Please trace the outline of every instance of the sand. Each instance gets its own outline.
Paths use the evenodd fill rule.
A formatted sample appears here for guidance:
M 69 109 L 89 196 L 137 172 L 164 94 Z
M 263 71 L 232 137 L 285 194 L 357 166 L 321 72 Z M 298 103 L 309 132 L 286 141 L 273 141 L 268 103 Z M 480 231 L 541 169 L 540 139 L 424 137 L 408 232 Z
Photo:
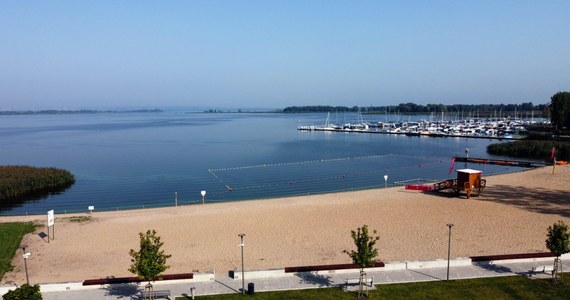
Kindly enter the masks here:
M 139 248 L 139 233 L 155 228 L 164 243 L 164 250 L 171 256 L 166 274 L 214 271 L 219 274 L 227 274 L 228 270 L 240 269 L 241 260 L 238 233 L 245 233 L 245 270 L 280 268 L 294 266 L 351 263 L 350 259 L 341 250 L 354 248 L 349 232 L 365 223 L 381 237 L 378 242 L 379 260 L 388 261 L 445 259 L 447 255 L 448 231 L 446 224 L 453 223 L 451 258 L 486 255 L 539 252 L 547 251 L 545 244 L 547 227 L 560 219 L 570 225 L 570 166 L 559 166 L 553 176 L 551 167 L 487 177 L 487 186 L 480 197 L 465 198 L 447 194 L 422 193 L 407 190 L 403 187 L 274 199 L 113 212 L 94 212 L 91 222 L 81 223 L 70 222 L 67 215 L 56 215 L 55 239 L 49 243 L 41 235 L 47 233 L 46 216 L 24 217 L 1 217 L 0 222 L 35 220 L 45 225 L 32 234 L 26 235 L 23 241 L 33 255 L 27 260 L 31 283 L 68 282 L 96 278 L 134 276 L 127 271 L 130 264 L 129 250 Z M 13 260 L 14 270 L 5 275 L 1 282 L 25 283 L 22 254 L 19 250 Z

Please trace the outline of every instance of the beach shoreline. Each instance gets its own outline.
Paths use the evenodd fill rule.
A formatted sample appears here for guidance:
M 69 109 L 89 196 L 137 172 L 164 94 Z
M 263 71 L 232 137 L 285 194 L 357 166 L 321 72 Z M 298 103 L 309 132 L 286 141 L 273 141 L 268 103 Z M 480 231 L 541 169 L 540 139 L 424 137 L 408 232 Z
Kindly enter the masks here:
M 28 261 L 29 276 L 32 283 L 79 281 L 96 278 L 133 276 L 127 270 L 130 263 L 129 249 L 138 249 L 139 233 L 154 228 L 164 243 L 164 251 L 170 255 L 168 274 L 212 271 L 223 273 L 241 268 L 238 233 L 245 233 L 244 259 L 246 270 L 280 268 L 293 266 L 350 263 L 350 259 L 341 250 L 354 248 L 349 232 L 364 224 L 378 232 L 379 260 L 388 261 L 441 259 L 447 257 L 448 223 L 453 223 L 452 236 L 452 257 L 521 253 L 544 252 L 547 227 L 560 219 L 570 225 L 570 166 L 557 166 L 555 175 L 550 167 L 486 177 L 487 185 L 481 196 L 468 199 L 445 193 L 420 193 L 399 187 L 259 200 L 254 200 L 136 210 L 95 212 L 90 222 L 78 223 L 69 221 L 69 216 L 87 216 L 87 214 L 56 215 L 55 239 L 49 242 L 40 233 L 47 233 L 46 216 L 0 216 L 0 222 L 23 221 L 34 220 L 44 225 L 22 239 L 32 254 Z M 14 270 L 3 277 L 2 283 L 11 282 L 24 283 L 25 277 L 21 255 L 16 255 L 13 260 Z

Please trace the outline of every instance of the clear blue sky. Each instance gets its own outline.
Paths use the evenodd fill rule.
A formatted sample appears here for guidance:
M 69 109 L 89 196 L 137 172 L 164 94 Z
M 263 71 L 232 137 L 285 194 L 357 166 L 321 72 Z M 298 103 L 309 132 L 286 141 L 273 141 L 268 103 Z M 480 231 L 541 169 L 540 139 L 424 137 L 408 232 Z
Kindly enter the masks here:
M 293 105 L 386 105 L 404 102 L 429 103 L 547 103 L 555 92 L 570 89 L 570 1 L 436 1 L 332 1 L 214 1 L 2 1 L 0 8 L 0 109 L 95 108 L 125 106 L 140 107 L 193 106 L 237 108 L 281 108 Z

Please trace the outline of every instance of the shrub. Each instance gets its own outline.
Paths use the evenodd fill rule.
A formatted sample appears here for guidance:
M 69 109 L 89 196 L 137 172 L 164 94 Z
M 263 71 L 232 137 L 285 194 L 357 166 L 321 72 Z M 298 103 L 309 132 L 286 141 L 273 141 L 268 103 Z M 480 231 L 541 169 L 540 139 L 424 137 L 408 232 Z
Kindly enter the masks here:
M 3 295 L 3 300 L 41 300 L 42 296 L 40 292 L 40 286 L 38 285 L 31 286 L 27 284 L 23 284 L 23 285 L 19 287 L 14 290 L 11 290 L 7 293 Z

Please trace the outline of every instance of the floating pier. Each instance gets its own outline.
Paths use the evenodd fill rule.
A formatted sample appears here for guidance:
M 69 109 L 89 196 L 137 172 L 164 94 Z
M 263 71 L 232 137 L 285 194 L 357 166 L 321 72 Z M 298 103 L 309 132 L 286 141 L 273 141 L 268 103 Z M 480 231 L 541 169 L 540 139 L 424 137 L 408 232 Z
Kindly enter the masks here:
M 458 157 L 454 157 L 455 162 L 466 162 L 470 163 L 489 164 L 495 165 L 514 166 L 519 167 L 530 168 L 543 167 L 551 164 L 540 162 L 518 161 L 514 160 L 508 160 L 492 159 L 480 158 Z

